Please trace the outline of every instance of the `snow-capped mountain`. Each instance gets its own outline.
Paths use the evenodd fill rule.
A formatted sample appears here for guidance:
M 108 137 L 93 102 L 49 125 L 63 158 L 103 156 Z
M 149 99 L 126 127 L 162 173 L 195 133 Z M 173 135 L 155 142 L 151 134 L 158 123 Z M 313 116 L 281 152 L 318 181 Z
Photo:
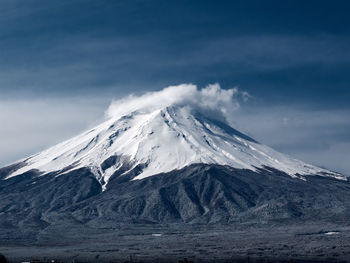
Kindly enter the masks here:
M 90 169 L 105 190 L 112 175 L 119 171 L 125 174 L 136 167 L 141 167 L 133 180 L 138 180 L 154 175 L 184 168 L 189 165 L 197 163 L 227 165 L 231 167 L 255 171 L 259 168 L 267 169 L 272 168 L 286 173 L 291 176 L 305 180 L 307 175 L 316 175 L 332 177 L 339 179 L 347 179 L 343 175 L 310 165 L 280 153 L 260 143 L 236 130 L 222 120 L 217 120 L 184 106 L 175 105 L 149 111 L 137 110 L 116 118 L 112 118 L 98 126 L 82 134 L 48 149 L 42 152 L 25 159 L 19 169 L 13 171 L 4 178 L 8 179 L 34 169 L 40 172 L 41 176 L 51 172 L 57 172 L 58 176 L 62 176 L 71 171 L 84 167 Z
M 27 244 L 28 240 L 47 242 L 46 238 L 59 236 L 60 240 L 70 240 L 70 235 L 81 237 L 81 229 L 91 228 L 99 233 L 100 229 L 110 229 L 112 233 L 122 225 L 146 224 L 150 225 L 168 223 L 184 224 L 250 223 L 257 224 L 269 222 L 277 223 L 314 222 L 347 222 L 350 215 L 350 183 L 347 177 L 303 162 L 277 152 L 231 127 L 226 119 L 231 116 L 232 102 L 236 90 L 222 90 L 218 85 L 199 90 L 193 85 L 166 88 L 162 91 L 116 101 L 110 105 L 108 120 L 93 129 L 32 156 L 0 169 L 0 239 L 10 240 L 15 236 Z M 107 240 L 111 236 L 101 236 Z M 71 234 L 65 235 L 68 228 Z

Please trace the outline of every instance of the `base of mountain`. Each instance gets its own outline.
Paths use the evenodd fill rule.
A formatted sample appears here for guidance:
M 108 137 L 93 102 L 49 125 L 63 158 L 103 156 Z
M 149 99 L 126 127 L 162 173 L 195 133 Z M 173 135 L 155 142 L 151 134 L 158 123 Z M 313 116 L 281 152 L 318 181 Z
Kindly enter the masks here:
M 167 173 L 153 176 L 140 180 L 132 180 L 137 176 L 139 167 L 126 173 L 112 175 L 105 191 L 92 173 L 86 168 L 71 171 L 57 172 L 41 176 L 38 171 L 33 171 L 5 180 L 8 170 L 0 169 L 0 203 L 0 252 L 13 262 L 20 262 L 35 259 L 55 259 L 65 263 L 74 260 L 82 262 L 177 262 L 184 258 L 196 262 L 306 262 L 331 262 L 350 261 L 350 184 L 348 180 L 339 180 L 325 176 L 292 177 L 282 172 L 268 167 L 255 171 L 231 168 L 226 166 L 197 164 Z
M 185 258 L 189 261 L 198 262 L 344 262 L 350 261 L 350 225 L 346 227 L 319 222 L 314 223 L 284 226 L 270 224 L 265 226 L 243 225 L 182 225 L 177 224 L 159 225 L 140 224 L 126 225 L 119 225 L 118 229 L 102 228 L 89 228 L 85 227 L 53 229 L 42 232 L 35 242 L 27 243 L 23 240 L 16 241 L 16 236 L 4 240 L 1 236 L 0 252 L 4 254 L 10 262 L 22 262 L 34 259 L 44 262 L 48 259 L 53 259 L 57 262 L 179 262 Z
M 305 222 L 316 219 L 336 223 L 347 222 L 350 215 L 350 182 L 346 180 L 338 180 L 332 177 L 312 175 L 294 178 L 280 171 L 268 167 L 254 171 L 217 165 L 194 164 L 179 170 L 153 176 L 140 180 L 133 180 L 143 168 L 137 167 L 125 173 L 112 175 L 105 191 L 90 170 L 86 168 L 70 171 L 60 171 L 40 176 L 39 172 L 34 170 L 5 180 L 0 180 L 0 225 L 14 229 L 40 231 L 51 226 L 63 223 L 67 226 L 80 224 L 90 227 L 113 227 L 117 222 L 130 223 L 188 223 L 195 224 L 252 223 L 258 224 L 271 221 Z

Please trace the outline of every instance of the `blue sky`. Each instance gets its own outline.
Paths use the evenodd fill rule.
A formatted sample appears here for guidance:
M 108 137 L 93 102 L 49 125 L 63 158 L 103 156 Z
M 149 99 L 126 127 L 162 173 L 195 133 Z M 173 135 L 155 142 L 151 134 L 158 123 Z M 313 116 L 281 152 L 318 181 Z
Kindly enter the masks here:
M 73 0 L 67 1 L 1 0 L 0 8 L 0 164 L 6 164 L 65 139 L 103 120 L 104 113 L 112 98 L 119 98 L 130 93 L 141 93 L 183 83 L 194 83 L 201 87 L 218 82 L 224 88 L 238 87 L 251 95 L 250 99 L 242 104 L 236 117 L 239 128 L 276 149 L 307 161 L 349 174 L 350 166 L 347 162 L 350 156 L 350 86 L 350 17 L 347 12 L 350 7 L 349 1 L 152 1 Z

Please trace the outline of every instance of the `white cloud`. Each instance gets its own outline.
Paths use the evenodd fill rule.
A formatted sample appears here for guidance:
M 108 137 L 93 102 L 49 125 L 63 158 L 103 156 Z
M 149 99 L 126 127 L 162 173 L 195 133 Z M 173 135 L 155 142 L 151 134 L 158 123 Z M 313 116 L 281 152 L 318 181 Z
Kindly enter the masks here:
M 248 98 L 249 94 L 246 92 L 240 92 L 238 88 L 222 89 L 219 84 L 211 84 L 200 90 L 196 85 L 190 84 L 183 84 L 175 86 L 170 86 L 159 91 L 153 92 L 149 92 L 140 96 L 131 95 L 127 97 L 113 101 L 106 112 L 107 118 L 117 118 L 132 112 L 137 111 L 149 112 L 152 111 L 170 106 L 184 106 L 201 111 L 221 113 L 226 118 L 230 116 L 232 112 L 240 108 L 239 99 L 241 96 L 245 102 Z

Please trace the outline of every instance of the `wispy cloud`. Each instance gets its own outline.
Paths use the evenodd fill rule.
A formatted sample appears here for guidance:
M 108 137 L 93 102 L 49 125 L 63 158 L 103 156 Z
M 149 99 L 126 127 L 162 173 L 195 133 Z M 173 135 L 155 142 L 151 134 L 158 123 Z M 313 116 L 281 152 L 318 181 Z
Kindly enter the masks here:
M 247 101 L 250 95 L 245 91 L 241 91 L 236 87 L 229 89 L 222 89 L 218 83 L 214 84 L 211 84 L 201 89 L 192 84 L 183 84 L 175 86 L 170 86 L 159 91 L 149 92 L 139 96 L 132 95 L 119 99 L 113 101 L 106 112 L 106 115 L 110 118 L 118 118 L 126 114 L 136 111 L 150 112 L 172 106 L 176 106 L 185 107 L 191 110 L 206 112 L 206 114 L 212 114 L 216 116 L 220 116 L 227 119 L 231 117 L 233 112 L 237 110 L 240 105 L 240 101 Z

